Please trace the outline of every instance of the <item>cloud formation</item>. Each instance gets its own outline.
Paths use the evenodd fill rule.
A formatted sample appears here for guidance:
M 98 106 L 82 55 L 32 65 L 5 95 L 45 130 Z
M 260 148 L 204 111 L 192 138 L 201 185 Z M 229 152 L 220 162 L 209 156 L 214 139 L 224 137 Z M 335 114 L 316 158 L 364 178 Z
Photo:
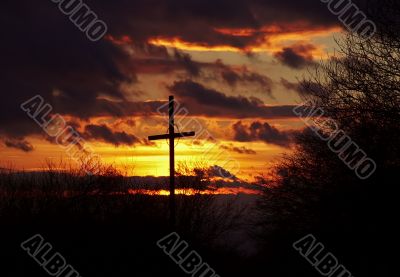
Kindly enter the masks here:
M 220 60 L 215 61 L 215 69 L 214 67 L 215 74 L 219 75 L 222 81 L 226 83 L 230 86 L 234 88 L 240 84 L 249 87 L 254 87 L 258 90 L 272 97 L 272 91 L 273 83 L 272 79 L 267 76 L 254 72 L 250 71 L 246 66 L 243 66 L 238 68 L 234 68 L 231 66 L 226 65 Z
M 232 125 L 234 132 L 234 140 L 241 142 L 263 141 L 263 142 L 280 146 L 284 147 L 288 147 L 291 143 L 294 135 L 297 134 L 297 131 L 282 131 L 272 126 L 266 122 L 262 123 L 258 121 L 253 122 L 249 125 L 245 125 L 240 121 Z
M 297 69 L 302 69 L 306 67 L 314 64 L 314 58 L 312 52 L 317 48 L 313 45 L 309 44 L 303 45 L 295 45 L 290 47 L 286 47 L 281 50 L 283 51 L 276 52 L 274 55 L 281 63 L 292 68 Z
M 85 126 L 85 130 L 84 137 L 90 140 L 98 140 L 115 145 L 116 146 L 125 145 L 132 146 L 138 143 L 141 143 L 140 139 L 133 135 L 129 134 L 125 132 L 113 132 L 110 128 L 105 125 L 91 125 L 93 124 Z
M 167 1 L 155 0 L 149 5 L 148 0 L 124 1 L 91 0 L 87 3 L 108 25 L 109 31 L 105 39 L 93 43 L 64 16 L 51 1 L 38 2 L 22 0 L 4 2 L 0 11 L 2 22 L 2 42 L 0 46 L 2 57 L 2 100 L 0 104 L 0 133 L 3 143 L 16 137 L 25 138 L 30 135 L 44 133 L 19 108 L 20 104 L 38 94 L 53 106 L 55 112 L 84 120 L 96 116 L 152 115 L 161 102 L 145 102 L 127 97 L 122 88 L 138 84 L 138 74 L 163 73 L 178 69 L 184 70 L 192 76 L 199 76 L 201 69 L 211 65 L 201 65 L 182 52 L 169 53 L 164 46 L 148 43 L 155 39 L 178 40 L 207 47 L 224 45 L 246 51 L 254 45 L 265 44 L 270 36 L 305 30 L 319 30 L 338 25 L 336 19 L 330 16 L 324 5 L 316 5 L 314 0 L 298 2 L 286 0 L 245 0 L 189 1 L 177 0 Z M 239 117 L 271 117 L 290 116 L 290 107 L 268 107 L 255 98 L 231 97 L 189 82 L 172 85 L 191 106 L 193 115 Z M 224 81 L 231 86 L 236 86 L 240 83 L 255 84 L 264 88 L 266 93 L 270 93 L 271 82 L 267 77 L 248 70 L 224 67 L 221 75 Z M 214 97 L 210 112 L 204 112 L 204 101 L 179 91 L 185 86 L 204 91 Z M 239 112 L 235 115 L 235 106 Z
M 222 167 L 217 165 L 213 165 L 215 166 L 211 166 L 207 169 L 207 173 L 209 177 L 219 177 L 228 178 L 233 180 L 237 180 L 238 178 L 230 172 Z
M 318 30 L 339 25 L 336 18 L 328 11 L 324 5 L 320 5 L 312 0 L 295 1 L 291 0 L 243 0 L 231 1 L 227 0 L 203 1 L 186 1 L 182 0 L 162 1 L 153 1 L 150 6 L 146 0 L 137 0 L 132 2 L 120 1 L 96 1 L 93 8 L 99 12 L 107 22 L 114 22 L 110 26 L 110 32 L 116 36 L 129 35 L 136 41 L 146 41 L 150 39 L 179 40 L 191 44 L 208 47 L 219 46 L 230 46 L 245 50 L 248 46 L 263 44 L 268 37 L 278 33 L 283 33 L 294 30 L 298 31 L 314 29 Z M 190 20 L 190 24 L 186 23 Z
M 257 152 L 253 150 L 243 146 L 241 147 L 235 146 L 231 144 L 229 145 L 220 145 L 220 149 L 221 149 L 237 153 L 242 154 L 254 155 L 258 153 Z
M 289 105 L 281 106 L 266 106 L 263 101 L 255 97 L 233 96 L 229 96 L 221 92 L 211 88 L 208 88 L 201 84 L 188 79 L 187 80 L 174 82 L 169 88 L 172 93 L 177 96 L 178 100 L 187 107 L 192 115 L 198 115 L 214 117 L 237 118 L 252 118 L 256 117 L 265 118 L 276 118 L 293 117 L 293 106 Z
M 4 142 L 5 146 L 9 148 L 14 148 L 20 150 L 24 152 L 30 152 L 34 150 L 33 146 L 27 141 L 26 140 L 10 139 L 6 139 Z
M 301 86 L 297 81 L 296 83 L 294 82 L 289 81 L 284 78 L 281 78 L 280 83 L 285 89 L 290 90 L 296 92 L 300 92 L 301 90 Z
M 320 95 L 325 93 L 325 88 L 319 84 L 315 82 L 311 81 L 291 82 L 283 78 L 281 78 L 281 85 L 287 89 L 298 93 L 298 94 L 302 96 L 306 96 L 311 94 L 315 94 Z

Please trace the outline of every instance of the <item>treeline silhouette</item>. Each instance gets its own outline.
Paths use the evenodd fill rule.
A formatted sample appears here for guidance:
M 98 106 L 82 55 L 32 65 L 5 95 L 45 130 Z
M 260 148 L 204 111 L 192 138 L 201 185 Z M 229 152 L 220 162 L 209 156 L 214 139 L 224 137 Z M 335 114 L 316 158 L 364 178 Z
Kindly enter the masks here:
M 39 233 L 59 248 L 75 267 L 80 269 L 81 274 L 101 276 L 124 276 L 128 274 L 138 274 L 142 276 L 185 275 L 156 245 L 157 241 L 172 231 L 176 231 L 191 243 L 191 249 L 195 249 L 210 258 L 208 262 L 226 260 L 225 268 L 229 269 L 230 256 L 237 257 L 234 246 L 226 237 L 236 230 L 243 229 L 243 217 L 248 209 L 246 203 L 240 200 L 238 196 L 221 196 L 201 193 L 212 184 L 209 168 L 205 163 L 179 163 L 177 169 L 177 188 L 189 194 L 177 195 L 177 223 L 174 229 L 169 226 L 168 215 L 168 197 L 158 194 L 159 189 L 168 189 L 168 177 L 130 177 L 114 166 L 96 163 L 96 175 L 88 175 L 84 168 L 93 168 L 94 165 L 70 166 L 62 162 L 58 164 L 48 162 L 46 170 L 39 172 L 26 172 L 4 168 L 0 169 L 0 222 L 2 222 L 3 248 L 0 256 L 5 265 L 4 269 L 6 276 L 22 276 L 32 272 L 38 272 L 36 276 L 46 276 L 46 272 L 42 270 L 20 249 L 19 244 L 25 239 Z M 24 268 L 17 265 L 24 262 Z M 140 193 L 145 188 L 147 193 Z
M 359 179 L 328 146 L 326 141 L 321 140 L 315 133 L 308 128 L 298 135 L 294 152 L 284 157 L 269 176 L 265 176 L 268 185 L 263 199 L 257 209 L 262 219 L 255 225 L 257 237 L 263 242 L 265 256 L 271 261 L 273 276 L 319 276 L 317 271 L 306 273 L 311 266 L 296 252 L 293 256 L 291 243 L 311 232 L 329 248 L 332 253 L 356 276 L 389 276 L 389 250 L 395 237 L 394 233 L 396 202 L 396 187 L 399 182 L 400 160 L 400 3 L 396 1 L 381 1 L 369 3 L 369 15 L 377 25 L 378 31 L 371 39 L 365 40 L 354 34 L 349 33 L 342 39 L 337 40 L 338 52 L 327 61 L 310 70 L 311 77 L 302 81 L 300 91 L 304 100 L 323 110 L 326 117 L 331 119 L 377 163 L 377 171 L 367 180 Z M 329 125 L 322 129 L 326 136 L 333 135 L 334 125 Z M 284 263 L 298 265 L 285 268 Z

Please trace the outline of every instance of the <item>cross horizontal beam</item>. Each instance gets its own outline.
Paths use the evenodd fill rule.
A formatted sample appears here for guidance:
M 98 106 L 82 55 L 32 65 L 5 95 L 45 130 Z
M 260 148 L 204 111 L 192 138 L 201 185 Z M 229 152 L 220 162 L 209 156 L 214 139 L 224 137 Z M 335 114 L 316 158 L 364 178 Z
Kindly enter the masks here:
M 149 136 L 148 139 L 149 141 L 153 141 L 158 140 L 167 139 L 171 138 L 171 135 L 169 134 L 165 134 L 161 135 Z M 195 136 L 195 132 L 182 132 L 180 133 L 176 133 L 172 134 L 172 137 L 175 138 L 188 137 Z

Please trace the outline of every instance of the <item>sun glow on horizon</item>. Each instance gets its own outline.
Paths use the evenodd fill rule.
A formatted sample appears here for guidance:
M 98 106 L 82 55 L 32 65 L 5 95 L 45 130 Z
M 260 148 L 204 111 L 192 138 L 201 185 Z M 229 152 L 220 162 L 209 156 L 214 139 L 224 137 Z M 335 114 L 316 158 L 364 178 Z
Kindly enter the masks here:
M 175 194 L 178 195 L 192 196 L 197 195 L 234 195 L 243 194 L 254 195 L 258 195 L 262 194 L 262 191 L 253 189 L 249 189 L 240 187 L 233 188 L 221 187 L 222 188 L 208 189 L 204 190 L 184 189 L 175 189 Z M 156 190 L 136 189 L 132 189 L 127 192 L 130 194 L 141 194 L 155 196 L 169 196 L 170 192 L 167 190 Z

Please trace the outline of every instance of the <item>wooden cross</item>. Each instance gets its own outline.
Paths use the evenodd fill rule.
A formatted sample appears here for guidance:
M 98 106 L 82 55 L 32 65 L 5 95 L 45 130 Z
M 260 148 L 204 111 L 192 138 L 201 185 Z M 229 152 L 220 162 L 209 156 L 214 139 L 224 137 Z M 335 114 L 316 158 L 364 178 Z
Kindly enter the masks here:
M 174 144 L 175 138 L 181 138 L 186 137 L 195 136 L 195 132 L 183 132 L 175 133 L 174 110 L 175 101 L 173 96 L 169 96 L 169 130 L 168 134 L 158 135 L 148 137 L 149 141 L 153 141 L 157 140 L 168 139 L 169 141 L 170 166 L 170 193 L 169 198 L 170 218 L 170 222 L 172 227 L 176 226 L 175 225 L 175 148 Z

